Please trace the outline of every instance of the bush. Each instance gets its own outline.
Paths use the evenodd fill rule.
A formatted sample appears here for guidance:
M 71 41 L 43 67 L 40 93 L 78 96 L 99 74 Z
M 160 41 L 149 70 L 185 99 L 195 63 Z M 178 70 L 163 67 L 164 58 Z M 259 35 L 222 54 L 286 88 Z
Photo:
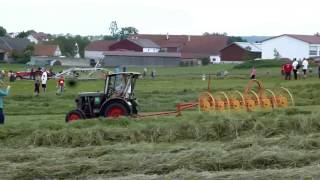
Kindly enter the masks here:
M 236 65 L 235 67 L 234 65 L 234 69 L 245 69 L 252 68 L 254 66 L 256 68 L 274 67 L 279 67 L 279 68 L 287 61 L 281 60 L 248 60 L 250 61 L 245 61 L 244 63 Z
M 202 65 L 204 65 L 204 66 L 209 64 L 210 63 L 210 59 L 208 58 L 202 58 L 201 61 Z

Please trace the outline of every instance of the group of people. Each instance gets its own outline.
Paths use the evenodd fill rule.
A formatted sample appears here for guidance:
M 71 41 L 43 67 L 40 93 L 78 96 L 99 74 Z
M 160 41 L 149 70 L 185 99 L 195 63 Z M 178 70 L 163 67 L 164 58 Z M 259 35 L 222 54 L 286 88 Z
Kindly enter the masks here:
M 309 67 L 309 63 L 307 59 L 303 59 L 302 61 L 298 61 L 297 59 L 294 59 L 293 62 L 288 62 L 282 66 L 282 72 L 285 77 L 285 80 L 291 80 L 291 74 L 293 71 L 294 79 L 297 80 L 303 73 L 303 78 L 306 78 L 307 76 L 307 72 Z
M 43 69 L 39 68 L 38 69 L 38 70 L 31 74 L 30 79 L 32 78 L 34 81 L 34 92 L 35 96 L 38 96 L 40 93 L 40 84 L 43 92 L 44 93 L 45 93 L 47 88 L 48 75 L 48 71 L 44 68 Z M 63 76 L 60 76 L 58 80 L 57 81 L 57 94 L 59 94 L 63 92 L 64 91 L 64 87 L 65 81 Z
M 150 74 L 152 79 L 155 79 L 156 77 L 156 70 L 154 69 L 152 69 L 151 74 Z M 144 68 L 143 71 L 142 75 L 144 79 L 147 75 L 147 70 L 148 72 L 147 68 Z

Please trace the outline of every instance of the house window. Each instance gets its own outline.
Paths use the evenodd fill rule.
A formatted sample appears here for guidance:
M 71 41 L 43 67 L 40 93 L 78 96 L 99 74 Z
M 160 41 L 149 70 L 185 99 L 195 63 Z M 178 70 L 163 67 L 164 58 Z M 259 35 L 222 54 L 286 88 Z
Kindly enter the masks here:
M 317 46 L 310 46 L 310 48 L 309 55 L 312 56 L 316 56 L 317 54 Z

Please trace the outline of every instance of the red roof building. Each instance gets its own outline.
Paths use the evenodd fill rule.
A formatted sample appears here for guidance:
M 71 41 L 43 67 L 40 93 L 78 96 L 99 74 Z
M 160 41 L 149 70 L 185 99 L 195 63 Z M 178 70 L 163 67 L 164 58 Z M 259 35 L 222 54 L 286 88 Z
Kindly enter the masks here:
M 57 45 L 48 45 L 42 44 L 38 44 L 34 46 L 34 50 L 33 54 L 34 56 L 51 57 L 56 57 L 61 56 L 61 52 L 59 46 Z
M 129 36 L 129 39 L 138 39 L 136 38 L 148 39 L 159 45 L 161 47 L 161 51 L 170 52 L 180 52 L 183 54 L 187 54 L 188 57 L 191 57 L 196 59 L 200 58 L 209 57 L 213 55 L 219 55 L 219 51 L 227 45 L 228 38 L 227 36 L 219 35 L 198 36 L 192 35 L 159 35 L 141 34 L 133 35 Z
M 260 44 L 255 43 L 241 42 L 235 42 L 224 48 L 220 51 L 220 55 L 221 61 L 238 61 L 253 60 L 257 58 L 261 58 L 261 51 Z

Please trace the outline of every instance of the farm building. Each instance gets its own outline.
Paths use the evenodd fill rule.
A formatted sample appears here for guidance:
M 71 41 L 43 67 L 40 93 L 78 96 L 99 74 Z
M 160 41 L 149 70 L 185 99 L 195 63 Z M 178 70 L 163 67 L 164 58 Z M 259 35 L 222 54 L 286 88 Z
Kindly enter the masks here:
M 38 32 L 35 32 L 31 34 L 26 38 L 30 41 L 36 44 L 47 41 L 49 40 L 48 35 L 42 32 L 36 33 Z
M 23 53 L 27 47 L 29 44 L 30 46 L 30 41 L 27 39 L 18 39 L 7 37 L 0 37 L 0 61 L 7 61 L 11 60 L 12 53 Z
M 124 51 L 122 50 L 128 51 L 145 52 L 156 53 L 160 51 L 160 46 L 151 41 L 152 40 L 146 39 L 134 38 L 132 39 L 127 39 L 117 42 L 110 46 L 110 51 Z
M 224 48 L 220 51 L 220 56 L 222 61 L 239 61 L 252 60 L 257 58 L 261 58 L 261 47 L 260 49 L 261 44 L 256 43 L 240 42 L 235 42 Z
M 219 51 L 227 45 L 228 38 L 227 36 L 219 35 L 196 36 L 194 35 L 163 35 L 141 34 L 136 35 L 132 35 L 127 39 L 148 39 L 160 46 L 160 52 L 177 52 L 182 54 L 182 58 L 186 61 L 193 61 L 198 60 L 202 58 L 210 58 L 211 61 L 219 62 L 220 60 Z
M 181 59 L 181 54 L 179 53 L 168 53 L 162 52 L 158 53 L 154 53 L 126 51 L 109 51 L 104 53 L 105 57 L 103 61 L 104 66 L 131 66 L 138 67 L 153 66 L 170 67 L 179 66 Z
M 262 42 L 261 48 L 262 50 L 262 58 L 265 59 L 284 58 L 288 58 L 292 59 L 295 58 L 300 59 L 313 57 L 318 56 L 320 55 L 320 36 L 318 35 L 301 35 L 286 34 L 274 37 L 273 37 Z
M 38 44 L 34 46 L 34 50 L 33 54 L 34 56 L 51 57 L 56 57 L 61 56 L 61 52 L 59 46 L 57 45 L 48 45 L 42 44 Z
M 109 51 L 109 47 L 113 44 L 117 42 L 118 41 L 103 40 L 99 40 L 101 41 L 96 41 L 92 42 L 85 48 L 85 52 L 84 53 L 85 58 L 90 59 L 95 59 L 95 60 L 99 59 L 104 58 L 104 52 Z

